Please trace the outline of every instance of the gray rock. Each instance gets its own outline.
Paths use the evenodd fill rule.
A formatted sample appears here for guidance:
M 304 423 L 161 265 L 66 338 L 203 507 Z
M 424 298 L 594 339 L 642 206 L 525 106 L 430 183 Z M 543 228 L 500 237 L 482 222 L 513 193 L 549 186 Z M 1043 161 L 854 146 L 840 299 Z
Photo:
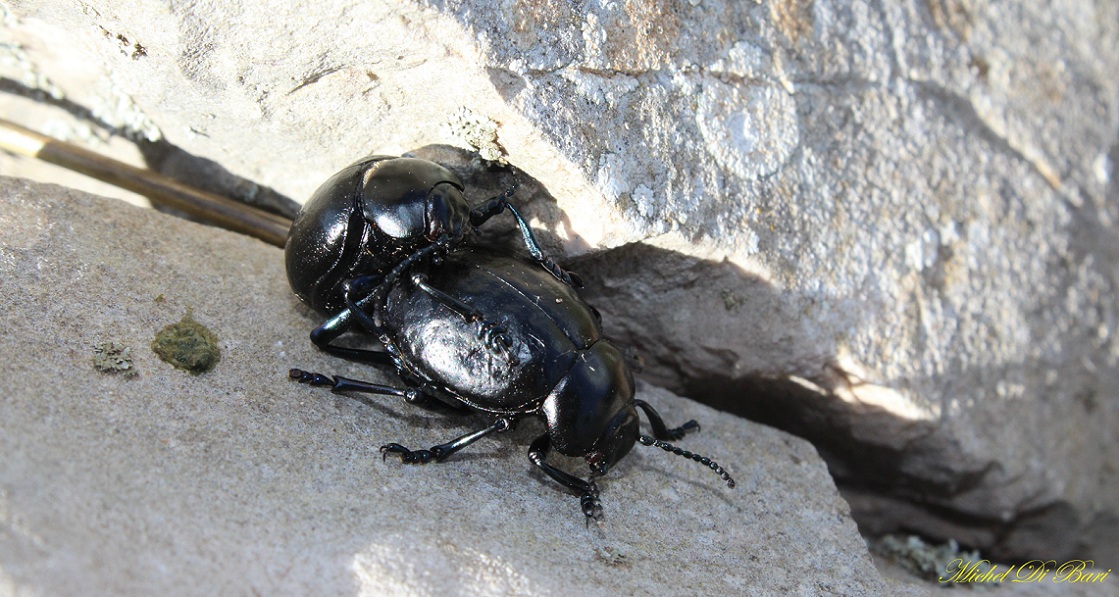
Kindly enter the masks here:
M 471 144 L 518 167 L 531 182 L 522 193 L 547 248 L 574 256 L 611 331 L 646 354 L 650 380 L 797 433 L 817 443 L 868 534 L 907 529 L 1008 557 L 1092 557 L 1113 562 L 1119 553 L 1118 345 L 1115 340 L 1119 237 L 1115 163 L 1119 158 L 1119 8 L 1113 2 L 1070 6 L 969 2 L 691 2 L 507 4 L 463 1 L 288 3 L 283 6 L 206 1 L 184 5 L 142 1 L 123 8 L 108 2 L 18 4 L 4 18 L 10 78 L 86 110 L 119 132 L 172 145 L 289 197 L 304 198 L 333 171 L 369 151 L 396 152 L 443 143 Z
M 604 528 L 586 527 L 576 499 L 533 470 L 524 453 L 538 428 L 528 421 L 502 438 L 485 440 L 440 466 L 408 467 L 379 459 L 376 447 L 390 440 L 426 446 L 463 433 L 476 423 L 470 418 L 440 417 L 389 399 L 366 404 L 289 381 L 285 371 L 294 366 L 392 383 L 381 373 L 322 355 L 305 337 L 317 320 L 288 290 L 280 250 L 253 240 L 65 188 L 0 177 L 0 305 L 0 378 L 5 379 L 0 418 L 0 591 L 22 594 L 420 594 L 567 594 L 577 585 L 581 594 L 869 594 L 895 590 L 877 574 L 844 502 L 811 444 L 785 433 L 735 418 L 645 384 L 639 392 L 672 420 L 701 419 L 704 431 L 679 443 L 717 457 L 737 476 L 739 487 L 730 491 L 708 470 L 662 451 L 638 449 L 601 482 L 607 517 Z M 214 370 L 195 376 L 161 362 L 148 345 L 159 330 L 187 312 L 218 336 L 222 357 Z M 133 376 L 94 367 L 95 347 L 106 341 L 130 347 Z

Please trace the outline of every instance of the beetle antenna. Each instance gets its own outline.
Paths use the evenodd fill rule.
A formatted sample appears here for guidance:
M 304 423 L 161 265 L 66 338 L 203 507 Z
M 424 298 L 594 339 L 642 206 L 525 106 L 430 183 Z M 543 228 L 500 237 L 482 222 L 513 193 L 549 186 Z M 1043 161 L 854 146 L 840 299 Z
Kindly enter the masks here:
M 688 451 L 661 440 L 658 440 L 646 435 L 640 435 L 638 441 L 645 446 L 654 446 L 700 463 L 708 467 L 721 477 L 726 483 L 729 488 L 734 488 L 736 483 L 726 470 L 717 463 L 709 458 Z

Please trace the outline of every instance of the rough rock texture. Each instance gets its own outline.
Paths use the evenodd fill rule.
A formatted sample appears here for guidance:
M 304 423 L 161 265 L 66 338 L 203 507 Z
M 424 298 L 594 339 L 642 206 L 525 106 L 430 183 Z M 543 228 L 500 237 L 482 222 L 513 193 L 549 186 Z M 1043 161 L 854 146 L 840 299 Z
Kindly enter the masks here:
M 62 108 L 83 107 L 100 123 L 141 139 L 158 139 L 293 198 L 303 198 L 331 172 L 371 150 L 390 152 L 466 139 L 508 158 L 547 193 L 522 192 L 548 249 L 573 255 L 611 329 L 646 355 L 649 380 L 811 437 L 828 461 L 867 533 L 904 529 L 960 542 L 1002 557 L 1119 557 L 1119 398 L 1117 186 L 1119 138 L 1119 6 L 1112 2 L 1001 3 L 977 0 L 765 2 L 711 1 L 588 2 L 201 2 L 7 3 L 5 75 L 29 96 L 42 89 Z
M 717 457 L 735 473 L 740 486 L 730 491 L 708 470 L 659 450 L 638 449 L 601 483 L 608 520 L 603 530 L 586 527 L 576 499 L 533 470 L 524 453 L 539 428 L 527 422 L 503 438 L 484 440 L 447 463 L 420 468 L 380 460 L 376 447 L 391 440 L 426 446 L 466 432 L 476 420 L 432 415 L 393 399 L 367 405 L 286 379 L 292 365 L 391 383 L 372 369 L 323 356 L 305 337 L 317 320 L 288 291 L 279 250 L 250 239 L 52 185 L 0 177 L 0 375 L 5 381 L 0 411 L 0 592 L 31 595 L 320 594 L 328 595 L 569 594 L 573 585 L 583 594 L 882 594 L 896 590 L 880 578 L 844 502 L 811 444 L 645 385 L 640 393 L 674 421 L 693 417 L 702 421 L 704 431 L 679 443 Z M 154 334 L 187 311 L 218 336 L 223 359 L 208 373 L 193 376 L 161 361 L 148 347 Z M 129 346 L 136 376 L 98 371 L 93 364 L 94 346 L 107 341 Z

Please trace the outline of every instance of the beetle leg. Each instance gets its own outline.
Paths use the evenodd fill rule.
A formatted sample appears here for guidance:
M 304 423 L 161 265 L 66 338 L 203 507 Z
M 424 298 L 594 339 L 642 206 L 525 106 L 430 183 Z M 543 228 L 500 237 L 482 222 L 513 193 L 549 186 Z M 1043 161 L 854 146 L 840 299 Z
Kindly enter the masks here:
M 354 318 L 367 332 L 379 336 L 383 334 L 379 299 L 416 263 L 446 248 L 442 243 L 435 243 L 422 248 L 402 260 L 385 275 L 370 274 L 356 277 L 343 282 L 343 297 L 348 307 L 317 328 L 312 334 L 312 342 L 321 347 L 350 329 Z
M 420 383 L 403 388 L 379 384 L 337 376 L 333 377 L 324 374 L 292 368 L 289 372 L 289 377 L 295 381 L 317 387 L 329 387 L 333 393 L 337 394 L 350 392 L 394 396 L 402 397 L 406 403 L 430 410 L 443 410 L 449 408 L 456 410 L 463 410 L 467 407 L 461 402 L 426 384 Z
M 356 362 L 375 365 L 396 366 L 391 355 L 383 351 L 345 347 L 332 344 L 339 334 L 335 334 L 331 325 L 333 318 L 311 331 L 311 341 L 320 349 L 330 354 Z
M 653 429 L 653 433 L 656 439 L 674 441 L 683 438 L 688 432 L 700 430 L 700 425 L 694 420 L 689 420 L 681 426 L 673 429 L 668 429 L 662 418 L 656 410 L 646 402 L 642 400 L 635 400 L 635 404 L 644 411 Z
M 346 280 L 343 284 L 343 297 L 347 305 L 347 309 L 341 312 L 336 318 L 342 317 L 344 313 L 354 318 L 365 332 L 378 336 L 384 334 L 380 313 L 380 304 L 373 302 L 377 298 L 381 297 L 388 288 L 399 279 L 399 275 L 391 279 L 387 276 L 381 276 L 372 274 L 360 276 Z M 373 311 L 372 317 L 368 311 Z
M 547 455 L 551 448 L 551 440 L 547 434 L 543 434 L 531 443 L 528 453 L 528 457 L 532 463 L 557 482 L 580 495 L 581 508 L 589 523 L 592 519 L 600 524 L 603 517 L 603 512 L 599 498 L 599 491 L 593 479 L 589 480 L 584 480 L 554 467 L 546 462 Z
M 495 215 L 503 211 L 508 210 L 516 220 L 526 247 L 534 260 L 555 277 L 572 287 L 581 288 L 583 284 L 582 279 L 576 274 L 564 270 L 552 259 L 544 254 L 527 222 L 509 200 L 512 196 L 515 186 L 502 194 L 488 200 L 471 211 L 471 224 L 478 227 Z
M 459 315 L 467 322 L 475 324 L 478 339 L 482 340 L 491 353 L 497 354 L 507 360 L 512 366 L 518 364 L 517 360 L 510 350 L 513 343 L 505 327 L 496 322 L 487 321 L 483 313 L 458 299 L 449 295 L 427 283 L 427 276 L 423 274 L 415 274 L 412 278 L 412 282 L 436 301 Z
M 379 306 L 373 301 L 382 295 L 415 263 L 438 252 L 443 247 L 438 243 L 422 248 L 403 260 L 386 275 L 373 274 L 356 277 L 343 282 L 343 297 L 348 307 L 311 331 L 310 338 L 317 347 L 331 354 L 359 362 L 384 365 L 397 365 L 391 355 L 377 351 L 336 346 L 331 343 L 350 329 L 354 319 L 367 332 L 379 337 L 385 336 L 381 323 Z M 370 310 L 374 313 L 371 317 Z
M 482 313 L 471 306 L 459 300 L 432 286 L 427 282 L 428 278 L 425 274 L 414 274 L 412 277 L 412 282 L 435 300 L 447 308 L 456 313 L 468 322 L 476 322 L 481 321 L 485 318 Z
M 541 266 L 558 279 L 570 286 L 577 288 L 583 287 L 583 280 L 573 272 L 569 272 L 560 267 L 553 259 L 545 255 L 535 239 L 528 224 L 519 212 L 512 204 L 507 202 L 506 207 L 516 219 L 526 246 L 532 256 Z
M 296 381 L 316 387 L 330 387 L 332 393 L 355 392 L 397 396 L 402 398 L 409 403 L 422 403 L 428 396 L 418 388 L 401 388 L 357 380 L 339 376 L 331 377 L 320 373 L 310 372 L 294 368 L 289 371 L 289 377 Z
M 491 425 L 483 429 L 468 434 L 446 443 L 435 446 L 425 450 L 411 450 L 397 443 L 390 443 L 379 447 L 384 461 L 391 454 L 398 454 L 404 464 L 425 464 L 432 461 L 441 462 L 459 450 L 494 432 L 503 432 L 509 430 L 512 426 L 511 420 L 507 418 L 499 418 Z
M 387 274 L 359 276 L 344 282 L 344 297 L 347 307 L 310 332 L 310 339 L 317 347 L 331 354 L 359 362 L 386 365 L 395 365 L 392 356 L 376 351 L 335 346 L 332 342 L 352 328 L 354 318 L 358 320 L 358 324 L 367 332 L 379 337 L 383 335 L 380 323 L 380 314 L 375 299 L 381 296 L 415 263 L 441 250 L 442 246 L 434 243 L 421 249 L 404 259 Z M 367 314 L 370 309 L 374 312 L 374 317 Z
M 352 361 L 376 365 L 395 366 L 395 362 L 392 356 L 382 351 L 338 346 L 332 343 L 340 336 L 348 330 L 352 320 L 350 310 L 346 309 L 339 313 L 311 331 L 310 338 L 318 348 L 330 354 L 344 358 Z

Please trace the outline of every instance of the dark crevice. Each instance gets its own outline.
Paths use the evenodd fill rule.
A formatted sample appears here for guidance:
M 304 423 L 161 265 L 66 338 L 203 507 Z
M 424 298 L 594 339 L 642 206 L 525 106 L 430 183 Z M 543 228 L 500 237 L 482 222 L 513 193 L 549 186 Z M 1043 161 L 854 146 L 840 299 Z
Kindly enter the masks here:
M 833 395 L 819 392 L 785 377 L 747 376 L 735 379 L 723 378 L 689 379 L 678 391 L 713 407 L 791 433 L 812 443 L 828 466 L 840 492 L 852 507 L 852 515 L 864 536 L 877 537 L 893 533 L 915 534 L 940 541 L 952 539 L 968 549 L 981 549 L 985 556 L 1001 561 L 1019 561 L 1025 559 L 1082 557 L 1098 548 L 1091 537 L 1085 538 L 1081 530 L 1087 527 L 1070 504 L 1059 500 L 1017 512 L 1009 519 L 978 515 L 951 505 L 951 500 L 973 490 L 996 491 L 988 483 L 990 474 L 1001 470 L 1001 464 L 992 460 L 942 476 L 920 469 L 917 475 L 911 474 L 914 452 L 937 450 L 937 440 L 911 442 L 900 448 L 885 444 L 890 438 L 884 434 L 880 443 L 866 437 L 867 419 L 892 416 L 872 408 L 859 412 Z M 942 458 L 951 459 L 954 448 L 941 444 Z M 936 427 L 936 422 L 924 424 L 931 435 Z M 852 422 L 863 427 L 856 438 Z
M 1060 499 L 1038 495 L 1018 501 L 1021 509 L 1007 517 L 989 506 L 1004 490 L 1013 494 L 1015 484 L 996 457 L 970 451 L 952 428 L 937 418 L 911 420 L 879 407 L 854 403 L 841 397 L 860 385 L 836 366 L 837 346 L 819 342 L 834 335 L 808 326 L 803 315 L 811 299 L 780 290 L 768 282 L 727 262 L 709 261 L 639 242 L 576 259 L 568 265 L 586 280 L 585 298 L 602 312 L 607 335 L 636 348 L 648 364 L 642 378 L 723 411 L 789 432 L 812 443 L 827 464 L 838 487 L 851 504 L 853 517 L 867 536 L 909 531 L 941 542 L 952 539 L 992 557 L 1009 559 L 1080 557 L 1097 549 L 1106 554 L 1108 540 L 1091 542 L 1073 507 Z M 815 320 L 834 323 L 850 316 L 838 311 Z M 836 299 L 832 308 L 841 312 L 845 301 Z M 844 323 L 842 327 L 869 325 L 858 321 Z M 974 495 L 990 496 L 973 506 Z M 779 371 L 780 366 L 797 367 L 795 371 Z

